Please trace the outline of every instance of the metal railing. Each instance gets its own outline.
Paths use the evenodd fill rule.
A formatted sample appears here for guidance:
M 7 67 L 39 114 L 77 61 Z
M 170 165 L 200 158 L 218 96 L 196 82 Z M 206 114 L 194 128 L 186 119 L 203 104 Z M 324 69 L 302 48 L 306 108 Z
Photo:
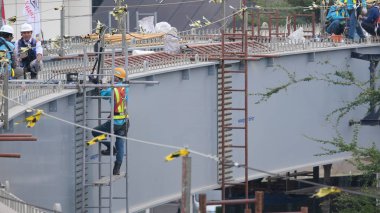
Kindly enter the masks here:
M 60 211 L 57 211 L 40 207 L 26 203 L 16 196 L 4 189 L 0 189 L 0 203 L 1 203 L 19 213 L 57 213 Z
M 68 60 L 54 61 L 44 63 L 43 68 L 38 74 L 38 79 L 44 81 L 48 82 L 51 80 L 65 80 L 66 78 L 66 74 L 69 73 L 90 72 L 95 63 L 96 59 L 95 57 L 77 57 L 79 58 L 67 59 Z M 83 48 L 82 50 L 82 55 L 83 53 Z
M 0 93 L 5 96 L 9 98 L 9 108 L 15 107 L 19 103 L 26 104 L 27 102 L 43 96 L 60 92 L 64 89 L 64 85 L 60 82 L 56 84 L 44 84 L 43 82 L 35 80 L 25 80 L 17 81 L 19 80 L 14 81 L 10 80 L 8 86 L 8 94 L 3 94 L 2 83 L 0 86 Z
M 44 63 L 43 70 L 39 72 L 38 77 L 40 85 L 31 83 L 10 85 L 9 97 L 14 100 L 24 103 L 35 98 L 54 93 L 62 89 L 63 85 L 49 85 L 44 83 L 48 83 L 60 81 L 65 82 L 67 73 L 89 74 L 92 70 L 96 61 L 96 57 L 93 51 L 93 43 L 83 39 L 71 39 L 66 48 L 81 55 L 70 59 L 66 59 L 58 61 L 48 61 Z M 300 51 L 319 51 L 323 49 L 356 46 L 368 46 L 376 44 L 380 45 L 380 38 L 373 37 L 357 42 L 353 42 L 350 40 L 344 40 L 340 43 L 327 38 L 313 38 L 296 41 L 283 37 L 264 37 L 255 38 L 255 43 L 249 49 L 251 55 L 290 53 Z M 184 54 L 155 60 L 143 61 L 138 64 L 129 63 L 128 72 L 131 74 L 149 72 L 160 69 L 166 69 L 171 67 L 182 66 L 193 64 L 200 62 L 206 62 L 210 59 L 208 55 L 198 55 L 192 56 Z M 183 42 L 192 43 L 212 43 L 220 40 L 219 29 L 197 29 L 189 31 L 183 32 L 179 34 Z M 160 44 L 163 42 L 162 38 L 153 38 L 144 40 L 136 41 L 136 46 L 148 46 Z M 119 44 L 109 44 L 108 48 L 116 48 Z M 301 26 L 306 29 L 312 27 L 306 24 Z M 227 29 L 227 32 L 233 32 L 233 29 Z M 10 107 L 15 106 L 11 102 Z M 110 69 L 106 64 L 106 68 Z
M 145 61 L 141 64 L 129 66 L 128 69 L 129 74 L 133 74 L 147 72 L 160 69 L 164 69 L 172 67 L 182 66 L 197 63 L 196 61 L 191 61 L 191 58 L 187 56 L 175 56 L 177 57 L 170 58 L 166 58 L 162 60 L 155 60 L 150 62 L 146 61 Z M 203 56 L 198 62 L 202 62 L 209 61 L 207 57 Z
M 266 48 L 255 48 L 255 52 L 251 52 L 252 55 L 259 54 L 272 54 L 279 53 L 303 51 L 307 51 L 320 50 L 324 48 L 332 48 L 362 46 L 372 46 L 375 44 L 380 45 L 380 38 L 376 37 L 370 37 L 370 38 L 359 40 L 355 42 L 351 40 L 344 39 L 338 42 L 330 38 L 324 38 L 320 39 L 318 38 L 306 40 L 291 40 L 287 38 L 260 38 L 256 40 L 259 43 Z

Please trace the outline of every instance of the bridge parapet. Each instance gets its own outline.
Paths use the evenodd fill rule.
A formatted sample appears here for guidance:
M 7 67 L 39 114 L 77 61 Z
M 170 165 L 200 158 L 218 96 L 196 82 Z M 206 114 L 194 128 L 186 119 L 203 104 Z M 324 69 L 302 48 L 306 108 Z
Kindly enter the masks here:
M 40 97 L 61 92 L 64 88 L 63 84 L 59 82 L 56 84 L 47 84 L 43 82 L 34 80 L 33 81 L 27 80 L 15 80 L 9 82 L 8 87 L 8 94 L 3 94 L 3 84 L 0 85 L 0 94 L 6 97 L 10 100 L 8 107 L 10 109 L 13 107 L 19 105 L 17 103 L 26 104 L 30 101 Z M 0 109 L 3 109 L 3 103 L 0 102 Z

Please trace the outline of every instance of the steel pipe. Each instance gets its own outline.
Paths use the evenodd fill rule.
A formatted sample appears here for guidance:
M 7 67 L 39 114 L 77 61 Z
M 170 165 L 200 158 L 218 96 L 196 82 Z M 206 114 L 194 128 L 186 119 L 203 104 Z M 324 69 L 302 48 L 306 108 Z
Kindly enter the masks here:
M 32 134 L 0 134 L 0 138 L 3 137 L 32 137 Z
M 21 154 L 17 153 L 0 153 L 0 158 L 20 158 L 21 156 Z
M 256 199 L 231 199 L 233 200 L 228 200 L 212 201 L 208 201 L 207 200 L 206 205 L 223 205 L 234 204 L 238 204 L 255 203 L 256 201 Z
M 17 141 L 37 141 L 37 138 L 35 137 L 0 137 L 0 142 L 4 142 Z

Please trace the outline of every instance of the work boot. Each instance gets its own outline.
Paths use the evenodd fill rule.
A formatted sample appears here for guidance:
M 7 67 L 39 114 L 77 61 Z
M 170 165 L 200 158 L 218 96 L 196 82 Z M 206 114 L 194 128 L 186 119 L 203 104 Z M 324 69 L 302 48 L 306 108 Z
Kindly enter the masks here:
M 120 175 L 120 171 L 121 163 L 119 163 L 115 161 L 113 169 L 113 175 Z
M 110 154 L 110 149 L 109 148 L 105 150 L 101 150 L 101 154 L 104 155 L 105 155 L 109 156 Z M 113 155 L 116 155 L 117 151 L 115 147 L 113 149 Z

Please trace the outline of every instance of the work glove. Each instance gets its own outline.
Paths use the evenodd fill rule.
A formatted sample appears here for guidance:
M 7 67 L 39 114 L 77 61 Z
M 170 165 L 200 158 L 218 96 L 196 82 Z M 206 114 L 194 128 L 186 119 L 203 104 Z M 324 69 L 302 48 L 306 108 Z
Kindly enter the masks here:
M 362 9 L 362 14 L 365 15 L 367 14 L 367 9 L 368 8 L 364 7 Z
M 42 60 L 42 55 L 41 54 L 37 54 L 37 60 L 40 61 Z

